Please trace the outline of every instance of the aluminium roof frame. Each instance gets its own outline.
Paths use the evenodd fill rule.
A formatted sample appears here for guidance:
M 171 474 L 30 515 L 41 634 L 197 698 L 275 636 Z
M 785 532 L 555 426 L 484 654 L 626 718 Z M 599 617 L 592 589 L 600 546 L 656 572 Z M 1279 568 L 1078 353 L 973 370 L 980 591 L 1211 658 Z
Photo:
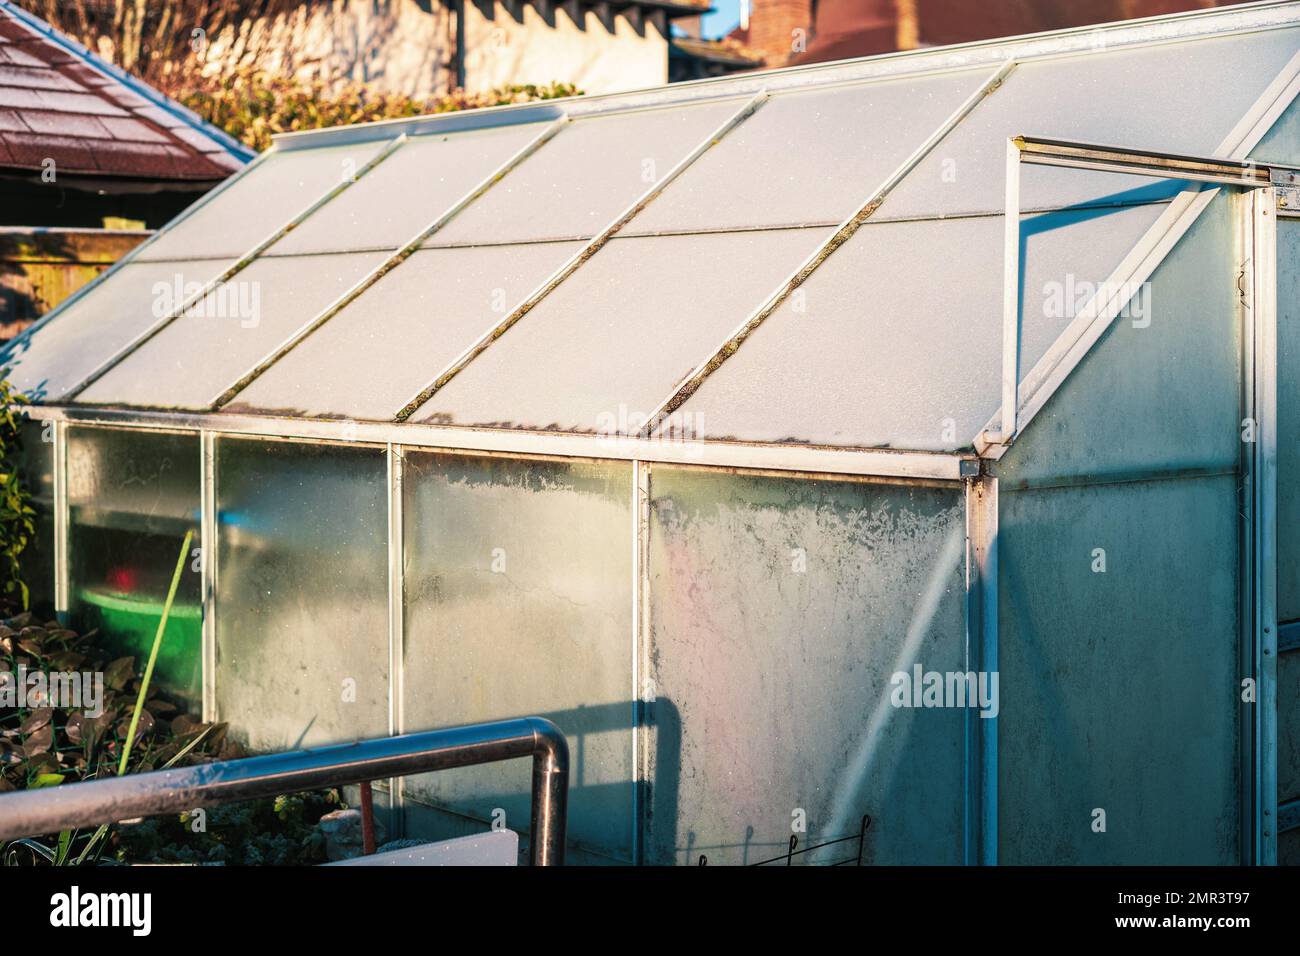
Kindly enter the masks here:
M 742 108 L 519 305 L 503 323 L 507 329 L 588 258 L 682 170 L 777 91 L 889 77 L 918 76 L 993 64 L 997 69 L 928 140 L 847 219 L 834 234 L 659 406 L 637 437 L 592 436 L 577 433 L 457 427 L 403 422 L 418 405 L 490 344 L 504 328 L 490 330 L 390 422 L 284 418 L 216 412 L 241 389 L 413 251 L 418 244 L 525 157 L 518 155 L 283 343 L 212 403 L 211 414 L 110 408 L 63 404 L 31 407 L 32 418 L 348 441 L 365 440 L 478 450 L 708 464 L 721 466 L 957 481 L 980 473 L 977 456 L 997 460 L 1010 445 L 992 425 L 973 439 L 974 452 L 901 452 L 887 449 L 686 440 L 652 432 L 758 325 L 871 215 L 894 184 L 1022 61 L 1083 55 L 1101 48 L 1139 47 L 1300 24 L 1300 10 L 1292 0 L 1271 0 L 1258 4 L 1042 35 L 695 82 L 657 90 L 526 104 L 277 136 L 271 149 L 168 224 L 181 223 L 273 154 L 320 146 L 389 140 L 386 146 L 352 178 L 338 185 L 244 255 L 224 275 L 233 275 L 310 214 L 390 155 L 413 135 L 486 128 L 550 119 L 549 135 L 539 136 L 534 149 L 574 118 L 752 95 Z M 1095 341 L 1124 303 L 1096 303 L 1095 321 L 1085 328 L 1077 318 L 1017 389 L 1013 412 L 1021 426 L 1032 418 Z M 1179 195 L 1115 273 L 1144 281 L 1209 202 L 1213 191 Z M 1222 153 L 1245 155 L 1300 92 L 1300 54 L 1296 55 L 1225 141 Z M 127 346 L 69 394 L 78 394 L 204 295 L 216 281 Z M 70 305 L 150 247 L 152 237 L 68 301 Z M 1153 155 L 1113 150 L 1132 158 Z M 37 331 L 50 316 L 25 333 Z

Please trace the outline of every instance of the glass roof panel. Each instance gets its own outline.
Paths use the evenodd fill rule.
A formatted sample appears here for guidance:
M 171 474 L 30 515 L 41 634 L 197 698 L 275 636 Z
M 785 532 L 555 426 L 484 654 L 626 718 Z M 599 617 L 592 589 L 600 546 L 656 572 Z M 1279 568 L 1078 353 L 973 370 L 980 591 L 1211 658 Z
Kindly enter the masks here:
M 1000 89 L 991 94 L 900 183 L 876 214 L 877 218 L 907 218 L 1003 211 L 1007 138 L 1020 135 L 1206 156 L 1214 152 L 1300 47 L 1300 28 L 1085 54 L 1017 66 Z M 1148 202 L 1176 191 L 1178 185 L 1148 178 L 1061 168 L 1042 168 L 1022 184 L 1022 209 L 1062 208 L 1070 205 Z
M 199 410 L 208 408 L 213 401 L 386 258 L 382 253 L 358 254 L 263 258 L 255 261 L 223 286 L 209 294 L 192 312 L 170 324 L 78 397 L 83 402 Z
M 0 366 L 12 364 L 10 380 L 17 389 L 44 403 L 56 402 L 124 348 L 233 264 L 231 259 L 178 262 L 127 263 L 31 333 L 12 342 L 0 358 Z
M 387 143 L 381 140 L 366 143 L 294 150 L 271 155 L 179 223 L 164 232 L 138 255 L 137 259 L 160 260 L 219 256 L 240 258 L 343 181 L 356 175 Z
M 1001 248 L 1003 217 L 988 217 L 867 224 L 806 281 L 800 313 L 791 299 L 773 313 L 676 413 L 669 427 L 693 429 L 700 437 L 759 442 L 792 441 L 811 444 L 949 451 L 966 447 L 1001 405 Z M 1097 285 L 1104 283 L 1166 205 L 1042 213 L 1025 217 L 1021 375 L 1028 372 L 1082 308 Z
M 267 250 L 268 256 L 399 248 L 434 221 L 540 133 L 550 123 L 529 123 L 413 137 L 376 167 L 310 217 L 305 222 Z
M 580 242 L 419 250 L 304 340 L 226 405 L 228 411 L 258 411 L 292 415 L 390 420 L 464 350 L 495 325 L 581 247 Z M 339 388 L 344 381 L 364 383 L 364 387 Z
M 745 103 L 745 98 L 597 116 L 574 121 L 429 241 L 433 245 L 533 241 L 547 239 L 589 238 L 600 231 Z
M 857 209 L 993 72 L 992 67 L 977 70 L 875 83 L 864 83 L 776 95 L 693 164 L 625 228 L 625 233 L 838 223 Z
M 640 422 L 830 234 L 828 228 L 746 233 L 698 234 L 641 238 L 615 238 L 414 413 L 411 421 L 617 434 L 636 431 Z

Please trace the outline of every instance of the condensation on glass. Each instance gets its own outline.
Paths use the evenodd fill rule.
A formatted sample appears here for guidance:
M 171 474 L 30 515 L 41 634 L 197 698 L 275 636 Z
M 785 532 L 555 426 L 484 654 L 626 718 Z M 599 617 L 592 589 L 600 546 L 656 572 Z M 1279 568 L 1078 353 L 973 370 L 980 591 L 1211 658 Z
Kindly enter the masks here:
M 833 445 L 947 451 L 968 447 L 1001 404 L 1002 216 L 866 224 L 742 344 L 738 351 L 711 374 L 661 431 L 684 429 L 702 437 L 755 441 L 798 441 Z M 1025 216 L 1022 226 L 1022 378 L 1086 305 L 1163 208 L 1148 205 L 1121 209 L 1045 213 Z M 1149 305 L 1140 294 L 1133 309 Z
M 614 435 L 637 431 L 646 418 L 697 365 L 707 359 L 766 297 L 786 279 L 831 231 L 826 229 L 793 229 L 766 232 L 614 239 L 413 414 L 412 421 L 468 425 L 539 428 Z
M 0 361 L 10 366 L 10 384 L 36 402 L 55 403 L 111 360 L 129 344 L 172 313 L 230 266 L 231 260 L 206 260 L 202 261 L 127 263 L 25 336 L 21 336 L 6 348 Z
M 518 460 L 408 451 L 404 471 L 405 569 L 404 732 L 531 715 L 551 718 L 567 735 L 571 750 L 569 838 L 598 857 L 630 862 L 632 850 L 632 486 L 629 462 Z M 406 778 L 406 798 L 491 824 L 502 811 L 508 828 L 528 829 L 530 766 L 521 760 Z
M 964 710 L 892 706 L 895 673 L 965 671 L 964 507 L 960 489 L 754 476 L 655 466 L 651 475 L 649 570 L 649 638 L 643 674 L 653 691 L 644 739 L 651 797 L 646 844 L 646 862 L 693 864 L 704 854 L 711 864 L 751 863 L 784 854 L 793 831 L 803 847 L 858 833 L 862 815 L 873 817 L 863 863 L 958 864 L 962 858 Z M 856 842 L 813 853 L 812 862 L 855 857 Z
M 218 437 L 216 444 L 217 520 L 216 661 L 216 714 L 255 751 L 277 751 L 385 736 L 389 732 L 386 455 L 383 448 Z
M 299 416 L 319 416 L 390 420 L 446 367 L 498 324 L 579 248 L 581 243 L 542 243 L 484 247 L 419 250 L 303 341 L 234 398 L 227 408 L 232 411 L 260 411 Z M 366 382 L 365 388 L 339 388 L 342 381 Z
M 110 650 L 121 656 L 133 656 L 142 670 L 155 640 L 170 585 L 179 562 L 182 566 L 177 591 L 163 635 L 153 677 L 153 685 L 178 696 L 198 713 L 201 683 L 201 582 L 198 559 L 201 488 L 200 441 L 196 434 L 70 426 L 67 430 L 67 465 L 69 524 L 69 611 L 72 625 L 83 633 L 98 627 Z M 192 532 L 190 543 L 185 547 L 185 533 Z
M 201 257 L 228 257 L 237 259 L 271 237 L 336 187 L 357 182 L 365 167 L 389 143 L 383 140 L 309 149 L 277 151 L 141 250 L 136 260 L 187 259 Z
M 78 396 L 79 401 L 130 406 L 179 408 L 201 410 L 209 408 L 221 395 L 315 319 L 385 258 L 381 253 L 261 258 L 214 290 Z

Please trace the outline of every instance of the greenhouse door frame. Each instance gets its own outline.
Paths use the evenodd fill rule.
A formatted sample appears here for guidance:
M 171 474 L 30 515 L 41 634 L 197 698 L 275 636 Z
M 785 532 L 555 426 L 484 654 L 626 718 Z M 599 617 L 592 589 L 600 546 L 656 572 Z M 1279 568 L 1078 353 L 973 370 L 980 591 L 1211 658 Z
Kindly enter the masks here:
M 1125 149 L 1094 144 L 1019 136 L 1007 140 L 1004 267 L 1002 407 L 976 443 L 981 455 L 999 459 L 1022 428 L 1042 407 L 1219 191 L 1202 187 L 1183 191 L 1110 279 L 1022 384 L 1020 367 L 1021 165 L 1028 163 L 1234 187 L 1238 226 L 1239 293 L 1242 328 L 1242 375 L 1241 512 L 1239 561 L 1241 602 L 1240 668 L 1243 684 L 1239 742 L 1241 863 L 1273 866 L 1277 860 L 1277 623 L 1276 600 L 1277 477 L 1277 219 L 1281 208 L 1300 205 L 1300 168 L 1286 165 Z M 1226 151 L 1248 152 L 1272 124 L 1277 103 L 1289 104 L 1294 95 L 1266 101 L 1270 108 L 1243 119 L 1244 131 Z M 996 741 L 984 747 L 996 770 Z M 1254 701 L 1244 700 L 1247 680 L 1254 687 Z M 996 780 L 992 781 L 992 799 L 996 802 Z

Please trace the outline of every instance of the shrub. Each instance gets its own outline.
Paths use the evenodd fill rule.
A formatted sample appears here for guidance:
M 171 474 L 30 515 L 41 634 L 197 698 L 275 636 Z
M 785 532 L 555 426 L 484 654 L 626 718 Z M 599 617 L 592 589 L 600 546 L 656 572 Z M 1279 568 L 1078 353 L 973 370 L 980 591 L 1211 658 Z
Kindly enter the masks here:
M 21 572 L 20 559 L 35 531 L 35 511 L 32 505 L 31 494 L 22 481 L 19 463 L 19 431 L 22 418 L 22 406 L 26 401 L 24 396 L 14 391 L 0 369 L 0 613 L 26 610 L 29 602 L 29 591 Z

